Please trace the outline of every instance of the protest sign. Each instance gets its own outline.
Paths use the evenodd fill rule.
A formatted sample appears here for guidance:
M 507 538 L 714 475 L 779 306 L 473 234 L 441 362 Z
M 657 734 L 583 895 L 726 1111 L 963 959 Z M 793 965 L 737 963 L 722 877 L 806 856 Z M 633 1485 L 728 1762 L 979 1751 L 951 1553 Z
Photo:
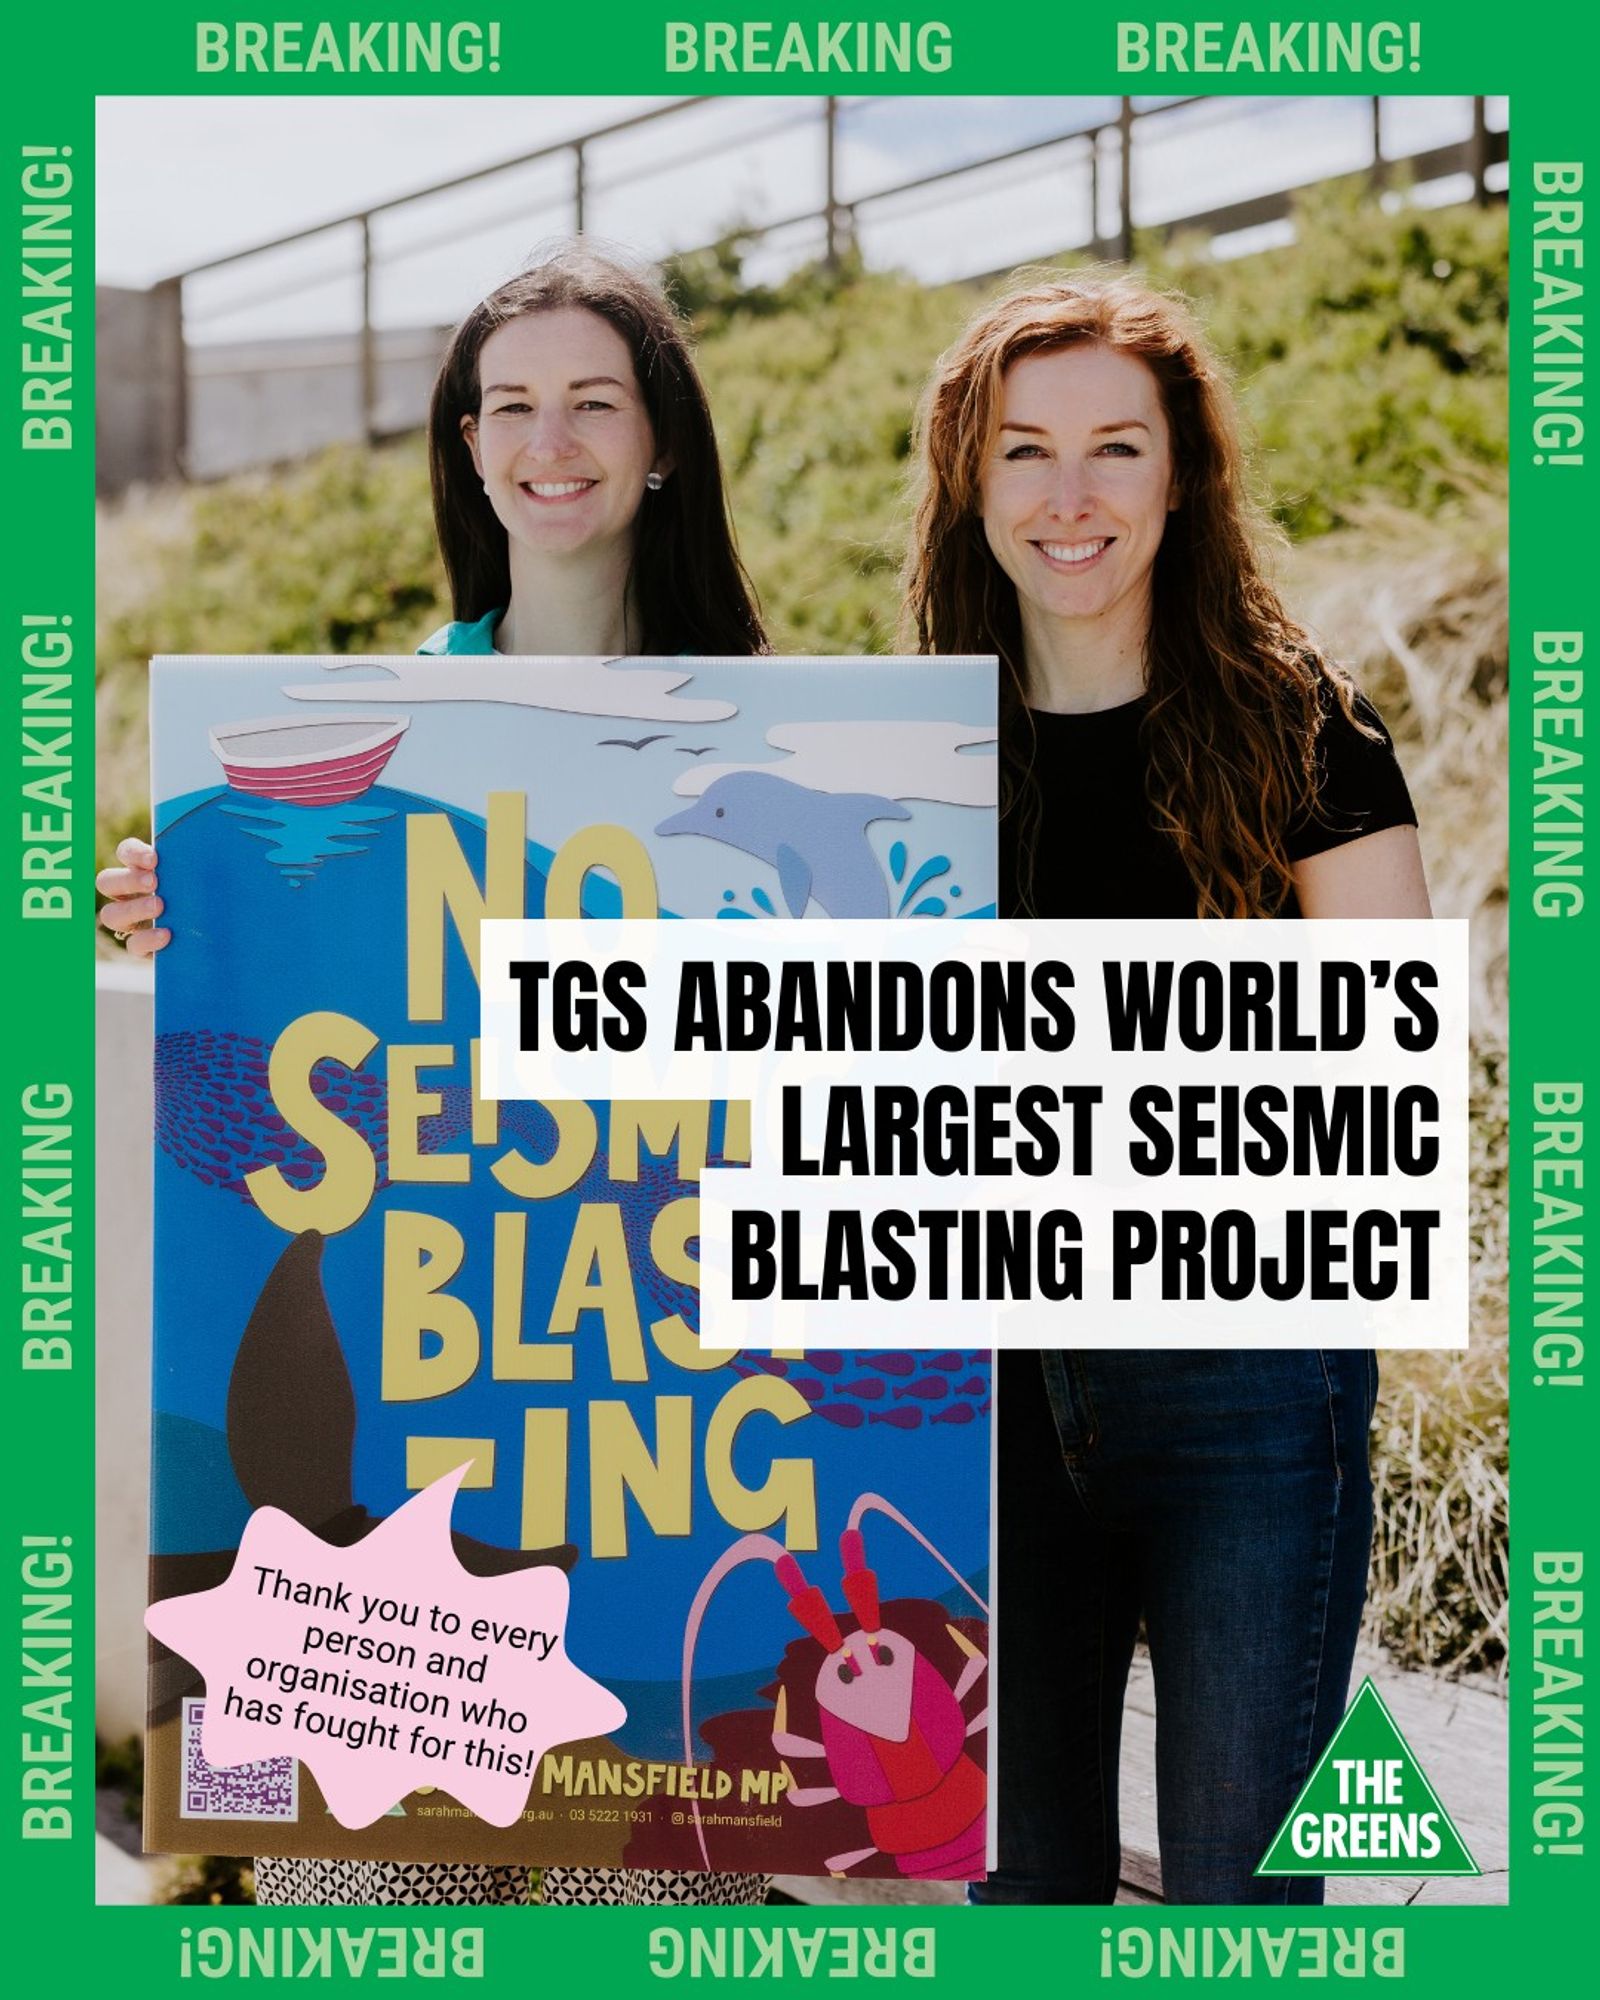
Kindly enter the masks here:
M 993 754 L 991 665 L 905 661 L 559 662 L 158 660 L 153 673 L 156 834 L 177 934 L 160 967 L 156 1029 L 157 1251 L 153 1586 L 158 1601 L 221 1585 L 255 1510 L 274 1509 L 352 1555 L 347 1601 L 291 1599 L 305 1630 L 247 1646 L 201 1688 L 193 1634 L 237 1614 L 218 1608 L 154 1663 L 147 1789 L 152 1845 L 387 1859 L 437 1858 L 810 1872 L 866 1845 L 858 1873 L 982 1872 L 984 1780 L 962 1739 L 987 1643 L 991 1374 L 985 1351 L 707 1351 L 697 1339 L 698 1185 L 708 1164 L 748 1157 L 748 1108 L 695 1100 L 493 1103 L 477 1090 L 480 923 L 517 916 L 660 917 L 715 912 L 740 931 L 806 869 L 791 915 L 824 898 L 875 931 L 898 905 L 962 929 L 993 914 Z M 536 1758 L 478 1689 L 489 1667 L 414 1602 L 385 1624 L 356 1586 L 367 1540 L 414 1492 L 464 1464 L 455 1550 L 479 1578 L 541 1565 L 571 1572 L 571 1656 L 615 1695 L 615 1724 Z M 816 1690 L 855 1622 L 837 1596 L 835 1548 L 853 1536 L 845 1580 L 873 1575 L 908 1690 L 942 1718 L 936 1773 L 900 1785 L 889 1852 L 837 1810 L 807 1812 L 775 1737 L 817 1735 Z M 223 1758 L 226 1724 L 269 1724 L 272 1704 L 309 1759 L 340 1722 L 372 1764 L 423 1716 L 438 1752 L 350 1828 L 295 1758 Z M 452 1793 L 508 1756 L 527 1805 L 490 1826 Z M 717 815 L 743 784 L 771 793 L 749 824 Z M 836 1607 L 796 1627 L 788 1601 L 810 1586 Z M 749 852 L 783 818 L 790 864 Z M 540 1728 L 540 1676 L 528 1672 L 523 1702 Z M 879 773 L 874 794 L 843 788 L 855 768 Z

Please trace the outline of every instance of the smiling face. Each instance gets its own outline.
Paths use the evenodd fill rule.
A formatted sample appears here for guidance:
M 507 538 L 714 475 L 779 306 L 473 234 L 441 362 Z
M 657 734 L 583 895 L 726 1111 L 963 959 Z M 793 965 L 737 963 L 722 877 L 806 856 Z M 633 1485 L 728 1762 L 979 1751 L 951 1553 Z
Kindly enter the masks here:
M 480 406 L 476 415 L 461 418 L 461 431 L 495 513 L 513 541 L 545 554 L 629 547 L 648 473 L 671 471 L 659 456 L 628 343 L 606 319 L 582 307 L 525 314 L 500 326 L 485 339 L 479 353 Z
M 1026 355 L 1011 365 L 1004 377 L 999 427 L 982 466 L 980 489 L 984 533 L 996 560 L 1017 588 L 1025 637 L 1048 621 L 1122 627 L 1141 645 L 1149 629 L 1152 568 L 1177 494 L 1170 433 L 1156 377 L 1142 359 L 1095 341 Z

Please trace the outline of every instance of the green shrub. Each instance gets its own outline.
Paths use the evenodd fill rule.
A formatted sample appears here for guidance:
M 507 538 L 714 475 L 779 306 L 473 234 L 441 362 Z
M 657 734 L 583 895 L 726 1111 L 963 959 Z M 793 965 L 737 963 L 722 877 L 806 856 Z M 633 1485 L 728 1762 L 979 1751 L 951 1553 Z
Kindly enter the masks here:
M 379 449 L 335 446 L 290 469 L 250 474 L 101 510 L 97 567 L 99 592 L 97 841 L 103 866 L 121 837 L 149 832 L 145 714 L 147 661 L 158 653 L 352 653 L 412 650 L 449 612 L 433 534 L 425 454 L 419 438 Z
M 197 1906 L 253 1905 L 256 1899 L 253 1868 L 250 1861 L 240 1857 L 218 1856 L 185 1856 L 175 1860 L 171 1886 L 164 1900 L 168 1905 Z
M 1507 219 L 1505 209 L 1378 210 L 1348 183 L 1318 190 L 1299 203 L 1294 246 L 1220 264 L 1193 241 L 1153 252 L 1147 264 L 1155 280 L 1184 289 L 1198 304 L 1214 342 L 1231 364 L 1257 445 L 1273 511 L 1291 534 L 1304 538 L 1350 522 L 1352 507 L 1377 496 L 1429 514 L 1454 498 L 1461 467 L 1500 468 L 1506 457 L 1509 294 Z

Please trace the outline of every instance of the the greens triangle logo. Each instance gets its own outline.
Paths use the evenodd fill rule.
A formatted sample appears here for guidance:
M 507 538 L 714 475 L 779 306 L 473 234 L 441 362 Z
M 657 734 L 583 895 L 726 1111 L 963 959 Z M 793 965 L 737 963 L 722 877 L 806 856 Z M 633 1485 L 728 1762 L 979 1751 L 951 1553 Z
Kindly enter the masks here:
M 1258 1876 L 1477 1876 L 1480 1872 L 1373 1683 L 1367 1677 L 1256 1871 Z

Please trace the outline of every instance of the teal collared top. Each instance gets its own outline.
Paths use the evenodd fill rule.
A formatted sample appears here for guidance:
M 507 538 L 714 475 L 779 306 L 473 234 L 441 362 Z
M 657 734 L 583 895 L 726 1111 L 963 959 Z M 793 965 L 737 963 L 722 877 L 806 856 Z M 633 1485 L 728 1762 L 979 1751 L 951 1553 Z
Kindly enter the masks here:
M 454 621 L 439 628 L 416 650 L 423 655 L 487 655 L 495 653 L 494 635 L 505 613 L 504 608 L 494 608 L 476 622 Z

